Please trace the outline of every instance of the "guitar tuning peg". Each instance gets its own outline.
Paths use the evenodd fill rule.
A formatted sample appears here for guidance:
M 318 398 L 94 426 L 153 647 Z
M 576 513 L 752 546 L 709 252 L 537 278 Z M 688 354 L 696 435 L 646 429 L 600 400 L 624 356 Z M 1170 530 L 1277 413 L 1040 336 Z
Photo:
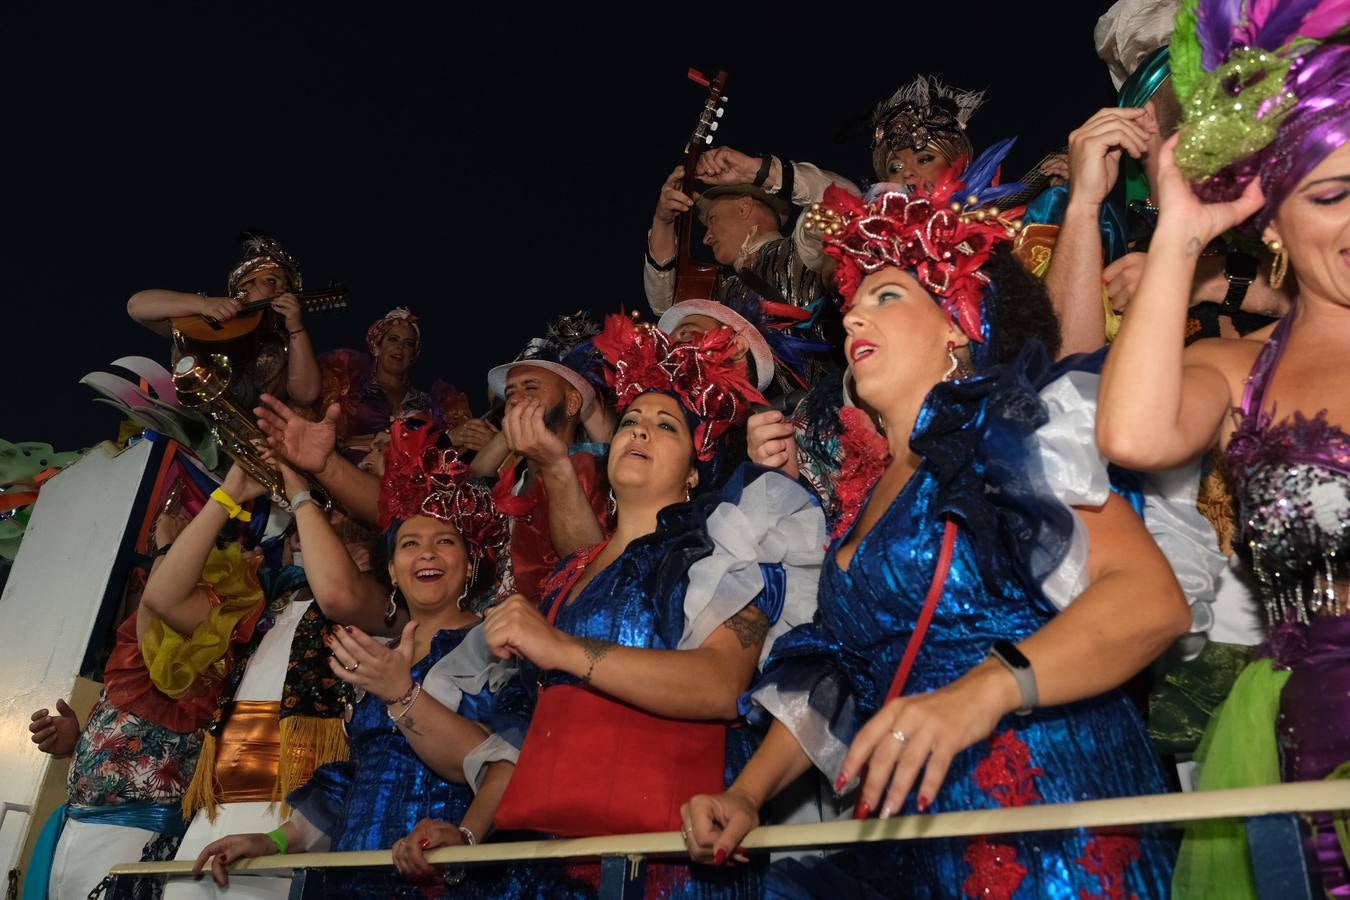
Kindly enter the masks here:
M 716 121 L 710 122 L 710 131 L 715 132 L 718 128 L 720 123 Z
M 725 111 L 723 107 L 720 106 L 716 108 L 715 113 L 716 117 L 720 119 L 724 114 Z
M 721 98 L 721 102 L 724 106 L 729 100 L 729 98 L 725 95 L 724 94 Z
M 713 136 L 710 134 L 704 138 L 704 143 L 710 145 L 713 143 Z

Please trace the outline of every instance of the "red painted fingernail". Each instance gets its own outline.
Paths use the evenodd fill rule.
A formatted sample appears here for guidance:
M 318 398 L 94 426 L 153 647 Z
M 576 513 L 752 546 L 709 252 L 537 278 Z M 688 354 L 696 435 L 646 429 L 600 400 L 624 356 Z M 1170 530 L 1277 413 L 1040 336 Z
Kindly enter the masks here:
M 428 848 L 430 842 L 428 838 L 424 838 L 419 841 L 419 847 L 424 850 Z
M 923 812 L 927 810 L 930 804 L 930 800 L 924 795 L 920 795 L 917 800 L 917 808 L 919 812 Z
M 726 851 L 722 849 L 718 849 L 715 854 L 714 861 L 714 865 L 722 865 L 725 861 L 727 856 Z
M 872 811 L 870 804 L 865 801 L 860 801 L 855 810 L 854 818 L 860 820 L 869 818 Z
M 834 783 L 834 789 L 836 793 L 842 791 L 848 781 L 847 775 L 841 772 Z

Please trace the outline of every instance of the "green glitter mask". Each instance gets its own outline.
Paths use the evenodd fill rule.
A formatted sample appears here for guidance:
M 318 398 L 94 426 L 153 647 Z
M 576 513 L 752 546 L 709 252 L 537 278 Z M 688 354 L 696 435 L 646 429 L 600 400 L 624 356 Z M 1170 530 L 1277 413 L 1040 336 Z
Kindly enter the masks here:
M 1197 181 L 1221 171 L 1243 158 L 1260 151 L 1272 142 L 1282 121 L 1296 104 L 1296 97 L 1285 88 L 1285 80 L 1292 62 L 1279 54 L 1259 49 L 1239 48 L 1213 72 L 1205 73 L 1192 85 L 1183 107 L 1184 120 L 1175 152 L 1176 163 L 1189 181 Z

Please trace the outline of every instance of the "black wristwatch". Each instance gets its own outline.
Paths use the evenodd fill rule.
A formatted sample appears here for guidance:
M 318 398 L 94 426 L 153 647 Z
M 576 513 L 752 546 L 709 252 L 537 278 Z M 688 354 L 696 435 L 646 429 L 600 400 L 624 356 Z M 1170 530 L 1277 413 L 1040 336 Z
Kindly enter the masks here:
M 1257 277 L 1258 266 L 1256 258 L 1240 250 L 1232 249 L 1227 254 L 1225 259 L 1224 274 L 1228 281 L 1228 288 L 1222 303 L 1223 310 L 1230 314 L 1240 309 L 1245 298 L 1248 289 Z
M 988 657 L 996 659 L 1009 670 L 1017 682 L 1021 696 L 1021 706 L 1015 711 L 1017 715 L 1029 715 L 1038 704 L 1039 698 L 1036 678 L 1030 662 L 1012 642 L 1005 640 L 1000 640 L 995 642 L 988 652 Z

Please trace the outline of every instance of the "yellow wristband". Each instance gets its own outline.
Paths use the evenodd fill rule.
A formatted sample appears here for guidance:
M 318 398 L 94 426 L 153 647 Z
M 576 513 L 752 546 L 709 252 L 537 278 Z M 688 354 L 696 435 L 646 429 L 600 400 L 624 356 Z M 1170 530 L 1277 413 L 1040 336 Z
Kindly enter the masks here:
M 224 507 L 230 519 L 238 519 L 243 522 L 250 522 L 252 517 L 250 513 L 242 508 L 224 489 L 219 487 L 211 493 L 210 498 Z

